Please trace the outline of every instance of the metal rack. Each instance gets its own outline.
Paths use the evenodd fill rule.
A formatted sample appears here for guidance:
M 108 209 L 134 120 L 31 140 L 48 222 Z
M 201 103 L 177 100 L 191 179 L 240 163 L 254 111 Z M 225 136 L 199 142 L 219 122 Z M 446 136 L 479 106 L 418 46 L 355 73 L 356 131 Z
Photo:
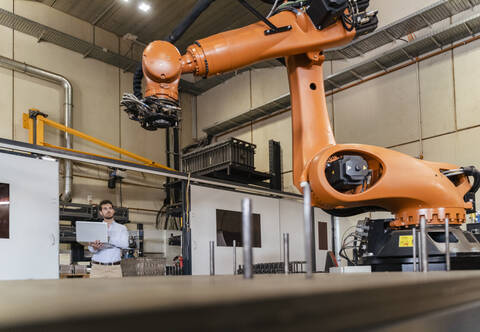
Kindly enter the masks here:
M 466 38 L 471 37 L 480 32 L 480 14 L 476 14 L 471 17 L 453 24 L 445 28 L 434 31 L 422 37 L 394 48 L 377 56 L 371 57 L 366 60 L 325 78 L 324 83 L 326 92 L 341 88 L 350 83 L 361 81 L 370 76 L 377 73 L 387 71 L 403 63 L 414 60 L 415 58 L 446 46 Z M 263 117 L 288 108 L 290 107 L 290 94 L 285 94 L 264 105 L 250 110 L 240 115 L 210 127 L 202 130 L 209 135 L 214 136 Z

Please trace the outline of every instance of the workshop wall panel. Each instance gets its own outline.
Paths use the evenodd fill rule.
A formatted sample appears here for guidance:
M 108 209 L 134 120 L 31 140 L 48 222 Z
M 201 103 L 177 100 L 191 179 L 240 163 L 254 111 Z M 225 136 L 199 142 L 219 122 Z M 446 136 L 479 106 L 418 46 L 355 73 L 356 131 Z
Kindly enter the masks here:
M 418 116 L 419 112 L 417 94 L 418 88 L 416 76 L 416 68 L 412 66 L 366 83 L 339 93 L 334 96 L 335 118 L 335 132 L 338 143 L 359 143 L 383 146 L 391 146 L 419 139 Z
M 456 97 L 456 105 L 457 123 L 458 129 L 464 128 L 480 124 L 480 93 L 478 93 L 478 87 L 480 80 L 480 41 L 478 40 L 454 50 L 455 85 Z
M 179 93 L 179 102 L 182 109 L 181 113 L 180 132 L 180 149 L 192 143 L 193 141 L 192 125 L 193 113 L 193 107 L 195 107 L 195 102 L 194 100 L 196 97 L 192 95 L 184 93 Z
M 420 63 L 420 94 L 422 122 L 422 131 L 423 137 L 429 137 L 441 134 L 455 130 L 454 94 L 453 81 L 452 52 L 447 52 L 426 60 Z
M 85 41 L 92 42 L 93 33 L 93 29 L 90 23 L 51 8 L 42 3 L 34 1 L 15 0 L 14 6 L 15 14 L 22 16 L 39 23 L 48 26 L 76 37 Z
M 334 121 L 335 123 L 334 105 L 334 96 L 328 96 L 327 98 L 326 96 L 326 101 L 327 109 L 330 121 L 330 123 L 331 127 L 335 134 Z
M 301 194 L 301 192 L 294 186 L 293 181 L 293 172 L 291 171 L 287 171 L 289 172 L 284 171 L 282 172 L 287 172 L 282 175 L 282 181 L 283 191 L 295 193 L 297 194 Z
M 85 59 L 80 55 L 60 47 L 45 43 L 37 43 L 35 39 L 22 33 L 15 33 L 15 59 L 63 75 L 72 83 L 73 91 L 73 128 L 112 144 L 119 145 L 119 119 L 118 115 L 119 91 L 118 69 L 114 67 L 92 59 Z M 75 137 L 73 144 L 75 149 L 112 156 L 119 157 L 116 153 Z M 28 95 L 28 91 L 16 89 L 16 94 L 20 99 L 24 93 Z M 15 107 L 16 117 L 24 111 Z M 63 108 L 63 101 L 58 106 L 60 112 Z
M 458 133 L 452 133 L 454 134 L 445 135 L 429 139 L 423 141 L 424 159 L 429 161 L 442 162 L 452 163 L 454 164 L 458 163 L 458 153 L 457 149 L 458 145 Z
M 0 137 L 5 138 L 12 139 L 13 137 L 12 120 L 13 116 L 12 112 L 13 92 L 12 80 L 13 74 L 11 70 L 0 68 L 0 116 L 2 120 L 0 123 Z
M 283 66 L 279 67 L 251 70 L 251 87 L 252 109 L 263 105 L 281 96 L 289 93 L 288 79 L 285 67 Z
M 252 140 L 252 134 L 251 125 L 247 125 L 244 127 L 239 129 L 225 134 L 225 135 L 217 137 L 215 139 L 212 143 L 224 141 L 232 137 L 251 143 L 253 143 Z
M 63 104 L 63 98 L 64 94 L 61 86 L 46 81 L 31 77 L 21 73 L 14 72 L 14 106 L 15 110 L 14 117 L 14 139 L 27 142 L 28 140 L 28 130 L 23 128 L 23 113 L 28 113 L 29 108 L 35 108 L 47 114 L 49 119 L 63 123 L 64 119 Z M 50 127 L 45 127 L 45 138 L 46 142 L 59 146 L 64 146 L 64 140 L 60 131 Z
M 456 141 L 457 145 L 456 147 L 457 155 L 457 163 L 461 166 L 467 166 L 474 165 L 478 168 L 480 168 L 480 151 L 477 147 L 479 141 L 480 143 L 480 127 L 476 127 L 466 130 L 462 130 L 457 133 L 458 137 Z
M 107 179 L 102 179 L 88 178 L 81 176 L 74 176 L 72 190 L 72 194 L 74 198 L 74 202 L 79 203 L 88 203 L 89 195 L 92 199 L 92 203 L 98 204 L 102 200 L 106 199 L 111 200 L 114 205 L 120 205 L 120 201 L 119 188 L 112 190 L 107 188 Z
M 10 57 L 12 56 L 13 46 L 13 34 L 12 30 L 1 25 L 0 30 L 0 41 L 1 39 L 0 48 L 0 54 L 1 56 Z M 13 9 L 13 0 L 2 0 L 4 1 L 0 1 L 0 8 L 10 11 L 14 10 Z
M 284 113 L 253 125 L 253 142 L 257 147 L 255 153 L 255 166 L 257 171 L 268 172 L 269 170 L 269 140 L 273 139 L 280 142 L 282 158 L 282 171 L 292 170 L 292 129 L 290 112 L 286 112 Z
M 419 142 L 415 142 L 413 143 L 407 144 L 399 146 L 393 147 L 392 150 L 407 154 L 413 157 L 419 157 L 421 153 L 421 143 Z
M 197 131 L 199 135 L 203 135 L 202 129 L 229 119 L 233 117 L 241 114 L 247 111 L 251 108 L 250 91 L 250 72 L 244 72 L 232 78 L 197 97 L 198 113 L 198 118 Z

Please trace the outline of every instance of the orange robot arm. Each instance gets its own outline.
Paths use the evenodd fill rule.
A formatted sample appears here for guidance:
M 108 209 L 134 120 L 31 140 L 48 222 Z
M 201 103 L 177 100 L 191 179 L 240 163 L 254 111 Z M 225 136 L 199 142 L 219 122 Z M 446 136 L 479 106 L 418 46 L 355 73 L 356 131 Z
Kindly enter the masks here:
M 291 95 L 293 140 L 293 173 L 294 183 L 299 190 L 301 182 L 308 181 L 312 189 L 312 204 L 322 208 L 335 215 L 351 215 L 371 210 L 386 210 L 395 214 L 396 219 L 391 225 L 395 227 L 417 225 L 422 215 L 431 224 L 440 224 L 448 217 L 451 224 L 459 224 L 465 221 L 466 209 L 472 209 L 472 203 L 464 201 L 465 195 L 473 190 L 468 175 L 476 175 L 476 183 L 480 178 L 474 169 L 467 171 L 454 165 L 426 162 L 395 151 L 373 146 L 350 144 L 337 146 L 330 124 L 325 100 L 322 65 L 324 60 L 323 50 L 342 45 L 352 41 L 362 28 L 360 22 L 376 25 L 376 14 L 367 14 L 364 6 L 362 14 L 353 15 L 353 20 L 344 19 L 354 11 L 351 6 L 339 15 L 330 18 L 329 23 L 321 27 L 308 9 L 303 7 L 280 11 L 270 18 L 271 23 L 278 27 L 284 27 L 282 32 L 268 33 L 269 27 L 262 21 L 242 28 L 217 34 L 197 41 L 188 48 L 183 56 L 170 42 L 154 41 L 145 49 L 142 62 L 146 85 L 146 95 L 171 102 L 178 102 L 178 85 L 181 75 L 185 73 L 206 77 L 234 70 L 262 60 L 285 57 Z M 349 4 L 356 3 L 356 0 L 343 0 Z M 328 0 L 316 0 L 318 5 Z

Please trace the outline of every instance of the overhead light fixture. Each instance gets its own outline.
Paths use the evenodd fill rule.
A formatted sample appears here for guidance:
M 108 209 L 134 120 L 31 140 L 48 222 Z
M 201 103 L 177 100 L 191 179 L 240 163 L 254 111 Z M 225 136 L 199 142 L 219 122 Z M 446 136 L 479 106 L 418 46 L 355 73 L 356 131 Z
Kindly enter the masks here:
M 130 1 L 128 0 L 122 0 L 123 2 L 128 3 Z
M 141 2 L 138 7 L 138 8 L 144 12 L 148 12 L 151 8 L 150 4 L 143 2 Z

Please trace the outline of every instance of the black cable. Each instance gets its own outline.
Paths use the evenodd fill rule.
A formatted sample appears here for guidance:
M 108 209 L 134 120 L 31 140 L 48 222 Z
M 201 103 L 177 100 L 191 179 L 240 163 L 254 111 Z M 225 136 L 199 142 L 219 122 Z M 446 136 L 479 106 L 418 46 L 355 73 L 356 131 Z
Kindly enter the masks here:
M 133 93 L 140 101 L 143 97 L 142 90 L 142 86 L 143 72 L 142 63 L 140 62 L 136 69 L 134 73 L 133 80 Z

